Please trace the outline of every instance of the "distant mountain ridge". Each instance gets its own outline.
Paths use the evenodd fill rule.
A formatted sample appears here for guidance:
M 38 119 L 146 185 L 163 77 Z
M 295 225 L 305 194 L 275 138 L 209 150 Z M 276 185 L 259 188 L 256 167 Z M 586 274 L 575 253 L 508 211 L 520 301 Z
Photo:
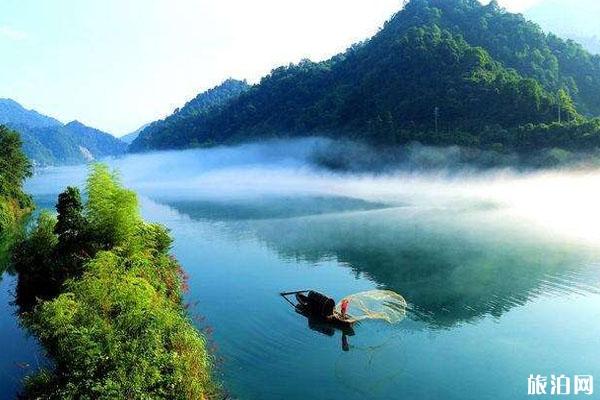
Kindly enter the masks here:
M 596 55 L 600 55 L 600 38 L 596 36 L 588 37 L 583 37 L 575 35 L 574 34 L 571 38 L 577 42 L 581 43 L 588 51 Z
M 40 166 L 51 165 L 77 164 L 109 156 L 117 156 L 125 153 L 127 149 L 127 144 L 107 133 L 87 126 L 78 121 L 72 121 L 65 125 L 53 118 L 44 115 L 32 110 L 27 110 L 18 103 L 10 99 L 0 99 L 0 124 L 8 126 L 21 134 L 25 154 L 36 165 Z
M 179 111 L 163 121 L 175 120 L 177 124 L 152 123 L 129 148 L 133 151 L 209 146 L 278 137 L 324 136 L 364 141 L 380 145 L 394 145 L 417 141 L 425 144 L 527 149 L 564 144 L 567 139 L 547 132 L 558 119 L 559 108 L 561 121 L 575 124 L 586 116 L 600 116 L 600 57 L 592 55 L 577 44 L 543 32 L 538 26 L 519 15 L 506 12 L 494 1 L 484 6 L 477 0 L 412 0 L 389 20 L 375 36 L 326 61 L 317 63 L 309 61 L 275 69 L 258 84 L 226 98 L 219 106 L 197 115 L 188 115 Z M 577 127 L 567 127 L 563 135 L 580 135 Z
M 134 131 L 128 134 L 121 136 L 119 139 L 124 142 L 128 144 L 131 144 L 139 135 L 142 131 L 150 125 L 150 123 L 147 123 L 142 126 Z
M 4 98 L 0 98 L 0 124 L 9 125 L 22 125 L 34 128 L 58 126 L 62 126 L 62 123 L 55 119 L 39 113 L 34 110 L 28 110 L 12 99 Z
M 600 54 L 600 26 L 597 19 L 600 15 L 600 3 L 596 0 L 546 0 L 540 2 L 526 11 L 525 16 L 540 24 L 543 29 L 553 32 L 562 37 L 574 40 L 582 45 L 589 51 L 596 54 Z

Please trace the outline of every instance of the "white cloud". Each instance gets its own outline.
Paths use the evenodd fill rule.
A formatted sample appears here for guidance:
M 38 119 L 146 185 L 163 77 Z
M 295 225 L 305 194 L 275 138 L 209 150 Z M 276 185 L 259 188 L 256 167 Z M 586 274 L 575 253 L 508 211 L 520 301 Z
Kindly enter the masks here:
M 0 25 L 0 37 L 1 37 L 12 40 L 17 41 L 25 40 L 28 36 L 25 32 L 17 30 L 9 26 L 5 25 Z

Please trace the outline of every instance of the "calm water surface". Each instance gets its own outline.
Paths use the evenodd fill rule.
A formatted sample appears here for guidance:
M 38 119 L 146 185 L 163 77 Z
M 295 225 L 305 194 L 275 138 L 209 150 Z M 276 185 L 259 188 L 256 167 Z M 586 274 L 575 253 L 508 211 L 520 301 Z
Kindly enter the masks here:
M 528 374 L 591 374 L 600 377 L 600 253 L 595 236 L 588 230 L 567 230 L 564 221 L 546 220 L 552 215 L 514 206 L 520 199 L 504 195 L 512 188 L 536 186 L 547 192 L 551 179 L 520 181 L 463 178 L 447 183 L 446 178 L 342 176 L 314 170 L 297 160 L 273 155 L 266 157 L 257 150 L 250 160 L 237 153 L 185 153 L 130 157 L 117 163 L 126 184 L 140 192 L 144 217 L 168 225 L 175 239 L 173 250 L 189 275 L 188 301 L 199 328 L 208 329 L 216 351 L 221 379 L 234 396 L 243 399 L 502 399 L 526 398 Z M 407 318 L 395 326 L 369 320 L 356 327 L 348 353 L 341 350 L 341 333 L 312 327 L 277 295 L 282 291 L 309 288 L 320 290 L 336 298 L 372 288 L 389 288 L 403 295 L 411 306 Z M 9 304 L 14 278 L 5 275 L 0 286 L 3 311 L 0 328 L 5 341 L 1 382 L 6 393 L 16 390 L 22 369 L 15 362 L 35 363 L 38 356 L 35 344 L 18 329 Z M 81 184 L 86 171 L 81 168 L 64 168 L 45 171 L 27 184 L 41 206 L 51 206 L 53 197 L 67 184 Z

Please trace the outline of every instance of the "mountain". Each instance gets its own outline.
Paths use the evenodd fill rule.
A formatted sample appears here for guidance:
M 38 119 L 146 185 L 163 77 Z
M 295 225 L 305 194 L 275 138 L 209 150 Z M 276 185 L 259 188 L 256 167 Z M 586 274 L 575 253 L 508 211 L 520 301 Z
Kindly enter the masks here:
M 591 55 L 577 44 L 543 32 L 540 27 L 517 14 L 508 13 L 495 2 L 483 6 L 478 0 L 412 0 L 389 20 L 375 36 L 324 62 L 303 61 L 299 64 L 275 69 L 258 84 L 229 99 L 220 106 L 198 116 L 181 115 L 178 111 L 171 117 L 177 120 L 177 131 L 151 124 L 152 134 L 140 136 L 131 146 L 132 151 L 214 145 L 276 137 L 294 137 L 315 135 L 354 139 L 382 145 L 399 144 L 414 141 L 435 145 L 456 144 L 475 147 L 514 148 L 524 151 L 562 143 L 564 137 L 547 133 L 560 114 L 561 126 L 570 124 L 562 134 L 571 136 L 588 117 L 600 115 L 600 57 Z
M 228 79 L 220 85 L 200 94 L 165 119 L 153 123 L 144 128 L 130 146 L 130 151 L 144 151 L 154 149 L 171 149 L 173 144 L 179 143 L 183 146 L 194 144 L 194 138 L 187 136 L 193 127 L 199 124 L 210 115 L 216 112 L 233 99 L 238 97 L 250 87 L 246 82 L 232 79 Z
M 63 124 L 55 119 L 41 114 L 33 110 L 27 110 L 14 100 L 8 99 L 0 98 L 0 124 L 7 125 L 22 125 L 34 128 L 49 127 L 55 127 L 60 126 Z
M 72 121 L 64 126 L 64 131 L 68 133 L 78 145 L 88 150 L 94 158 L 123 154 L 126 150 L 127 145 L 122 141 L 107 133 L 87 126 L 78 121 Z
M 27 110 L 13 100 L 7 99 L 0 99 L 0 124 L 8 126 L 21 134 L 24 152 L 35 165 L 55 165 L 83 163 L 95 159 L 124 154 L 128 145 L 109 134 L 87 126 L 77 121 L 73 121 L 65 125 L 55 119 L 41 114 L 32 110 Z
M 122 141 L 128 144 L 131 144 L 139 135 L 142 131 L 150 125 L 150 123 L 147 123 L 142 126 L 136 130 L 119 138 Z

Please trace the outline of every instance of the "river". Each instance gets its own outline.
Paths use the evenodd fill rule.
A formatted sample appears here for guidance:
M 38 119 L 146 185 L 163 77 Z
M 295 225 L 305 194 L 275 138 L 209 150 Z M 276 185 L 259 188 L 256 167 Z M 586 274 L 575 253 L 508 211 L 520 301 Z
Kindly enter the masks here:
M 600 171 L 559 171 L 522 174 L 510 171 L 393 171 L 377 174 L 344 174 L 322 170 L 307 162 L 306 145 L 280 144 L 136 155 L 109 162 L 120 170 L 124 183 L 139 193 L 144 218 L 167 225 L 175 239 L 173 251 L 189 276 L 188 302 L 196 325 L 207 332 L 216 355 L 220 378 L 235 398 L 246 399 L 526 399 L 529 374 L 600 375 L 600 218 Z M 345 295 L 376 288 L 392 289 L 406 298 L 410 308 L 406 318 L 395 326 L 379 321 L 362 321 L 349 339 L 349 351 L 342 351 L 341 333 L 311 325 L 278 296 L 279 291 L 314 288 L 339 299 Z M 5 342 L 4 367 L 0 382 L 8 398 L 13 394 L 23 373 L 41 362 L 36 343 L 18 328 L 10 303 L 14 277 L 5 274 L 0 287 L 3 310 L 0 329 Z M 67 185 L 83 185 L 86 167 L 61 167 L 41 171 L 25 185 L 41 208 L 51 208 L 55 197 Z

